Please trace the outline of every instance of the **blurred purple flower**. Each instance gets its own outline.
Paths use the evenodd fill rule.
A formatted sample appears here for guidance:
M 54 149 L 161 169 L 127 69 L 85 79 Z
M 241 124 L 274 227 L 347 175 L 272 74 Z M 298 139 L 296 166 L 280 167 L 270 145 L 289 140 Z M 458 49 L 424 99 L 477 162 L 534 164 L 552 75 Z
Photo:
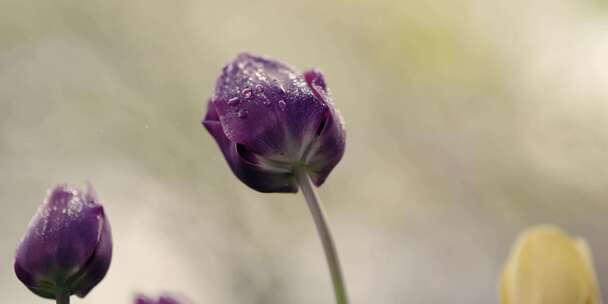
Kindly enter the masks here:
M 293 174 L 295 167 L 305 167 L 315 185 L 320 186 L 343 156 L 345 148 L 345 132 L 342 118 L 335 108 L 329 96 L 323 76 L 320 72 L 313 70 L 300 74 L 290 67 L 278 61 L 245 53 L 242 53 L 232 62 L 225 66 L 217 81 L 214 96 L 209 102 L 207 111 L 203 124 L 216 141 L 234 174 L 249 187 L 261 192 L 298 192 L 298 187 Z
M 55 299 L 61 294 L 65 296 L 74 295 L 83 297 L 104 278 L 110 266 L 112 253 L 112 241 L 110 225 L 91 185 L 85 192 L 69 188 L 63 184 L 54 188 L 49 194 L 32 219 L 27 232 L 17 249 L 14 267 L 17 277 L 34 293 L 44 298 Z
M 147 297 L 143 295 L 138 295 L 135 299 L 134 304 L 186 304 L 190 303 L 185 300 L 181 299 L 179 300 L 173 296 L 165 295 L 160 296 L 157 300 Z

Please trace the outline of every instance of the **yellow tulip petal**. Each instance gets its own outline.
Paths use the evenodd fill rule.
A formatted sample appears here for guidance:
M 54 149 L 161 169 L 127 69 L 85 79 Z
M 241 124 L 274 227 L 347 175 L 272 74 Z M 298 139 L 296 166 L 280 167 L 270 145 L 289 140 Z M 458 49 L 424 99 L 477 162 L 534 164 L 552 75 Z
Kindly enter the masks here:
M 504 270 L 501 275 L 500 282 L 499 290 L 500 294 L 500 303 L 503 304 L 510 304 L 511 302 L 509 298 L 508 291 L 509 290 L 508 285 L 508 281 L 506 277 L 507 273 Z
M 529 228 L 521 233 L 512 250 L 511 255 L 505 266 L 501 279 L 500 288 L 500 299 L 502 304 L 599 304 L 597 281 L 594 274 L 592 258 L 589 248 L 584 240 L 573 240 L 556 226 L 546 225 L 542 225 Z
M 598 281 L 595 272 L 594 260 L 589 246 L 585 240 L 581 238 L 575 239 L 575 245 L 581 256 L 585 262 L 587 273 L 588 278 L 591 283 L 592 290 L 588 300 L 585 304 L 601 304 Z

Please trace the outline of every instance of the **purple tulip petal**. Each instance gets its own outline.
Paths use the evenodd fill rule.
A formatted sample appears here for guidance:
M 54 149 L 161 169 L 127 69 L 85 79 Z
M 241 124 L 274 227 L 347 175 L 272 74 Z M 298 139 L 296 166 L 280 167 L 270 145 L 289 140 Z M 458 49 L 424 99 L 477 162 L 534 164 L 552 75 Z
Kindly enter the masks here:
M 135 304 L 156 304 L 154 300 L 145 296 L 141 295 L 137 295 L 135 300 L 134 303 Z
M 82 298 L 86 296 L 105 276 L 110 267 L 113 248 L 112 243 L 112 237 L 110 225 L 108 221 L 105 221 L 100 240 L 94 254 L 91 257 L 87 263 L 69 285 L 76 291 L 73 293 Z
M 170 296 L 164 295 L 159 298 L 158 304 L 180 304 L 180 302 L 172 297 Z
M 14 263 L 14 268 L 16 275 L 21 282 L 31 291 L 41 297 L 49 299 L 55 299 L 54 284 L 47 282 L 35 282 L 33 275 L 26 270 L 22 268 L 19 263 Z
M 172 296 L 168 295 L 163 295 L 158 298 L 158 300 L 155 300 L 146 296 L 142 295 L 138 295 L 135 299 L 134 304 L 186 304 L 190 303 L 185 300 L 179 300 L 176 298 Z
M 309 87 L 311 87 L 311 88 L 315 94 L 319 94 L 320 91 L 326 93 L 327 88 L 326 87 L 326 83 L 324 77 L 320 71 L 315 69 L 313 69 L 304 72 L 304 78 Z M 321 98 L 320 95 L 319 98 Z
M 225 133 L 230 140 L 248 147 L 252 151 L 267 158 L 279 161 L 291 161 L 299 159 L 302 153 L 302 147 L 307 145 L 320 122 L 321 115 L 325 110 L 324 104 L 314 97 L 313 93 L 302 78 L 291 68 L 279 62 L 246 54 L 240 54 L 235 61 L 228 65 L 218 80 L 213 101 Z M 230 102 L 238 97 L 239 103 Z
M 340 114 L 335 108 L 326 90 L 326 84 L 323 75 L 318 71 L 312 70 L 304 73 L 304 77 L 316 96 L 324 102 L 328 106 L 327 110 L 324 114 L 324 120 L 318 131 L 318 135 L 315 141 L 310 146 L 306 160 L 311 178 L 316 186 L 321 186 L 329 174 L 342 158 L 345 150 L 346 133 L 343 120 Z
M 209 103 L 209 108 L 203 124 L 216 141 L 234 174 L 245 184 L 254 189 L 261 192 L 297 192 L 297 186 L 288 169 L 281 171 L 265 168 L 257 156 L 242 146 L 230 141 L 224 133 L 216 112 L 213 103 Z
M 32 274 L 42 274 L 49 275 L 48 279 L 59 279 L 68 277 L 79 271 L 79 267 L 87 261 L 94 251 L 100 234 L 101 221 L 98 216 L 100 211 L 99 206 L 86 204 L 82 195 L 76 191 L 69 190 L 66 186 L 58 186 L 53 191 L 38 211 L 31 223 L 28 231 L 17 253 L 17 262 Z

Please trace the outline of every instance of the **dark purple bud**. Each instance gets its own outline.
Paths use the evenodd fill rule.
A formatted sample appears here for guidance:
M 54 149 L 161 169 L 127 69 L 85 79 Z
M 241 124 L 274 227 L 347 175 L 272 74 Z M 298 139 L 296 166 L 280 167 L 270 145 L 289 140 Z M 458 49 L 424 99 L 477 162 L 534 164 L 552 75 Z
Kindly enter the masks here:
M 54 299 L 61 293 L 83 297 L 102 280 L 107 272 L 111 262 L 112 250 L 112 241 L 110 225 L 91 185 L 85 192 L 69 188 L 63 184 L 52 189 L 30 222 L 28 230 L 17 249 L 14 267 L 17 277 L 34 293 L 45 298 Z
M 186 304 L 191 303 L 186 300 L 182 299 L 179 299 L 178 301 L 177 297 L 167 295 L 163 295 L 158 298 L 158 300 L 155 300 L 146 296 L 142 295 L 138 295 L 135 299 L 134 304 Z
M 250 187 L 261 192 L 298 192 L 298 187 L 293 176 L 294 168 L 305 166 L 315 185 L 320 186 L 340 160 L 344 153 L 346 136 L 342 118 L 335 108 L 329 96 L 325 81 L 321 73 L 315 70 L 300 74 L 290 67 L 277 61 L 254 55 L 243 53 L 225 67 L 216 84 L 215 94 L 209 102 L 207 111 L 203 124 L 217 142 L 231 169 L 238 178 Z

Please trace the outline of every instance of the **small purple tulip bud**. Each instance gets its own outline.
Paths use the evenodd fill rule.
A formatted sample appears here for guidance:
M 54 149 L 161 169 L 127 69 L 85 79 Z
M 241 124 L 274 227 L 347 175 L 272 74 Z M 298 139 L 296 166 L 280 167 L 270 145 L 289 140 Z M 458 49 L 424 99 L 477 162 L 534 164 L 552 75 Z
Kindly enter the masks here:
M 158 300 L 155 300 L 151 298 L 147 297 L 143 295 L 138 295 L 135 299 L 134 304 L 189 304 L 188 300 L 180 299 L 178 300 L 176 297 L 168 295 L 163 295 L 158 298 Z
M 320 72 L 313 70 L 300 74 L 290 67 L 278 61 L 249 54 L 243 53 L 225 67 L 217 81 L 214 97 L 209 101 L 208 108 L 203 124 L 216 141 L 234 174 L 249 187 L 261 192 L 298 192 L 298 186 L 293 175 L 294 168 L 305 167 L 315 185 L 320 186 L 343 156 L 345 148 L 345 133 L 343 120 L 335 108 L 327 90 L 324 78 Z
M 112 241 L 110 225 L 91 185 L 85 192 L 69 188 L 63 184 L 52 189 L 32 219 L 27 232 L 17 249 L 14 267 L 17 276 L 26 287 L 39 296 L 51 299 L 73 295 L 83 297 L 103 279 L 107 272 L 110 265 L 112 253 Z

